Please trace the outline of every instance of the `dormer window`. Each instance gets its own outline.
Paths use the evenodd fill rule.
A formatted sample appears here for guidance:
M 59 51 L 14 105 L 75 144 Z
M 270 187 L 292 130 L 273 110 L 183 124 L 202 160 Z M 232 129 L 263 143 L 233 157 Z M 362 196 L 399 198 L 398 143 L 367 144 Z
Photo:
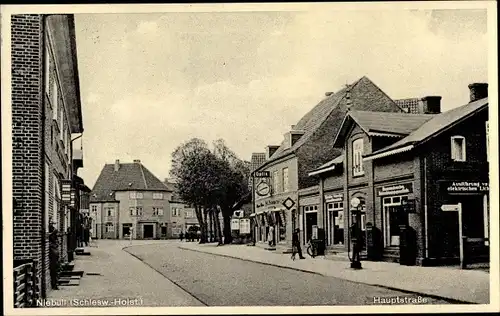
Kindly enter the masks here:
M 360 176 L 364 174 L 363 163 L 362 154 L 363 156 L 363 140 L 364 139 L 361 138 L 354 140 L 352 144 L 352 159 L 353 176 Z
M 466 161 L 466 142 L 465 137 L 461 136 L 454 136 L 452 137 L 451 138 L 451 159 L 455 161 L 462 162 Z

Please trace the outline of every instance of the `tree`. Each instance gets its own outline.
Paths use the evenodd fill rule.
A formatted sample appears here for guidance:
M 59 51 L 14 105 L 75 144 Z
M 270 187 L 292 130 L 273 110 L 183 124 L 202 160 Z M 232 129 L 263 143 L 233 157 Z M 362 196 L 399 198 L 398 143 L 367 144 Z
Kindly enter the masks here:
M 207 227 L 204 212 L 208 205 L 213 205 L 214 192 L 218 189 L 218 175 L 217 171 L 218 160 L 209 149 L 206 143 L 202 139 L 194 138 L 176 148 L 172 154 L 172 166 L 170 174 L 176 181 L 178 192 L 182 200 L 194 206 L 197 218 L 200 225 L 201 235 L 200 243 L 205 243 L 207 240 Z
M 219 160 L 220 185 L 220 189 L 216 193 L 216 198 L 217 204 L 220 208 L 223 218 L 223 226 L 224 244 L 228 244 L 232 242 L 231 229 L 231 217 L 239 202 L 247 196 L 249 192 L 248 183 L 248 179 L 250 175 L 250 163 L 239 159 L 234 152 L 230 150 L 222 139 L 220 139 L 214 142 L 214 154 Z

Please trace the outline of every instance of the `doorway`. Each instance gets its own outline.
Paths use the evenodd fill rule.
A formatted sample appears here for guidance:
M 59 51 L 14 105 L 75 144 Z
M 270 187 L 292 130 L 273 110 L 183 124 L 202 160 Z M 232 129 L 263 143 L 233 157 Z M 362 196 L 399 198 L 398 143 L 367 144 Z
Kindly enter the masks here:
M 161 237 L 163 237 L 163 238 L 167 237 L 167 228 L 166 226 L 162 226 L 161 229 Z
M 395 196 L 393 197 L 387 197 L 383 198 L 384 220 L 384 245 L 387 247 L 399 247 L 400 243 L 400 225 L 408 225 L 408 216 L 403 210 L 401 206 L 403 201 L 407 201 L 409 196 Z
M 305 215 L 305 234 L 306 232 L 305 239 L 305 243 L 307 243 L 312 237 L 312 227 L 316 225 L 317 225 L 317 211 L 312 211 L 314 212 L 306 212 Z
M 144 239 L 151 238 L 155 237 L 154 236 L 154 226 L 151 224 L 144 224 L 143 227 L 143 233 Z
M 122 238 L 129 238 L 130 236 L 132 224 L 123 224 L 122 227 Z

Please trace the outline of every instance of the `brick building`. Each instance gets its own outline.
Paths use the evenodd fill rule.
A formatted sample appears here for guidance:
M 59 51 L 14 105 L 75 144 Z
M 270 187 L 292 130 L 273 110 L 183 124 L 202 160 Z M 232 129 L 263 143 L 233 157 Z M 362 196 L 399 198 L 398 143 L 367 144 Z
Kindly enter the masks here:
M 308 177 L 308 172 L 340 154 L 340 150 L 332 150 L 333 144 L 333 138 L 340 126 L 348 108 L 359 110 L 372 110 L 386 112 L 402 112 L 401 108 L 371 81 L 366 76 L 336 93 L 327 93 L 326 97 L 303 117 L 287 132 L 281 145 L 271 145 L 267 147 L 266 161 L 254 171 L 255 178 L 254 201 L 255 217 L 257 226 L 255 230 L 257 244 L 264 245 L 268 242 L 268 231 L 272 225 L 275 231 L 273 238 L 277 246 L 286 250 L 291 248 L 291 232 L 297 227 L 303 228 L 304 219 L 308 219 L 306 226 L 318 220 L 318 216 L 321 212 L 318 199 L 312 207 L 311 215 L 304 217 L 304 209 L 298 209 L 299 201 L 299 190 L 318 184 L 318 178 Z M 269 172 L 269 178 L 259 177 Z M 282 204 L 287 201 L 289 209 Z
M 33 264 L 37 277 L 35 297 L 45 297 L 50 288 L 49 259 L 49 222 L 59 231 L 59 249 L 61 262 L 68 261 L 68 256 L 71 252 L 71 234 L 76 205 L 71 203 L 69 190 L 74 187 L 72 179 L 80 166 L 73 159 L 72 134 L 81 134 L 83 130 L 75 36 L 74 19 L 73 15 L 12 15 L 11 20 L 11 42 L 12 78 L 13 193 L 14 205 L 13 227 L 14 241 L 14 266 L 28 262 Z
M 309 174 L 322 177 L 319 182 L 320 202 L 323 206 L 323 219 L 317 224 L 326 228 L 327 243 L 331 251 L 349 252 L 350 240 L 347 228 L 352 223 L 350 201 L 355 197 L 361 201 L 361 226 L 364 233 L 364 244 L 365 254 L 369 259 L 399 261 L 402 246 L 410 246 L 412 264 L 427 265 L 456 262 L 459 256 L 459 234 L 458 213 L 442 210 L 443 205 L 462 203 L 463 215 L 463 233 L 475 259 L 487 258 L 489 217 L 487 141 L 488 103 L 486 83 L 470 85 L 471 97 L 470 103 L 443 113 L 436 113 L 439 106 L 440 97 L 426 98 L 431 103 L 421 108 L 422 114 L 365 112 L 361 111 L 349 111 L 333 143 L 344 150 L 341 155 Z
M 92 221 L 93 238 L 102 239 L 128 239 L 131 234 L 133 239 L 150 239 L 169 238 L 171 234 L 171 224 L 170 203 L 172 192 L 137 159 L 132 163 L 122 163 L 117 159 L 114 164 L 105 164 L 92 190 L 90 197 L 90 209 Z

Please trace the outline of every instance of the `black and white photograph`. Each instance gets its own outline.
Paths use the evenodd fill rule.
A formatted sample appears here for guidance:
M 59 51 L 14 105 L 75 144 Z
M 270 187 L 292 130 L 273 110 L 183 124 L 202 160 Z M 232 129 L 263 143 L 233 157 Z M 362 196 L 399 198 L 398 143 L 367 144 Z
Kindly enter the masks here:
M 1 5 L 1 82 L 3 293 L 6 315 L 281 314 L 499 311 L 499 267 L 497 10 L 495 1 L 372 2 L 300 3 Z

